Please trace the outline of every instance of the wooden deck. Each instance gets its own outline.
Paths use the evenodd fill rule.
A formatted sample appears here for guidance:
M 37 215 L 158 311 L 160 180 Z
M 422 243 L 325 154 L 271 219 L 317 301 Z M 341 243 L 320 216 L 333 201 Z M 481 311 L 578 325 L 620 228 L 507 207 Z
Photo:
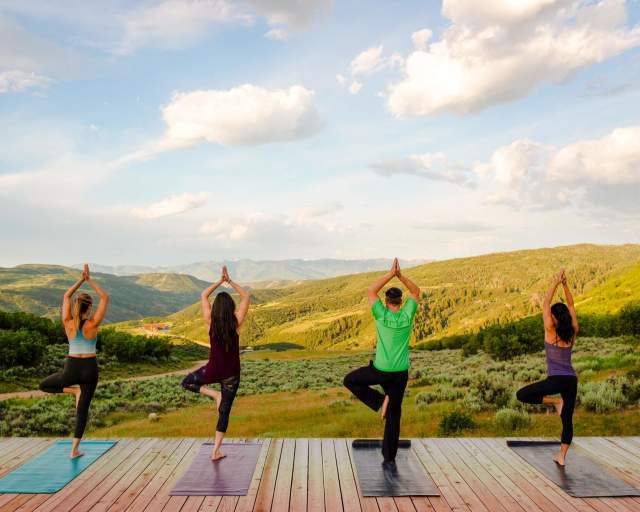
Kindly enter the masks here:
M 490 512 L 561 511 L 640 512 L 640 498 L 615 498 L 579 499 L 570 497 L 507 448 L 504 439 L 488 439 L 470 438 L 413 440 L 414 450 L 441 492 L 441 497 L 419 498 L 362 498 L 352 464 L 349 439 L 265 439 L 248 496 L 239 497 L 170 497 L 169 492 L 176 480 L 188 466 L 204 439 L 151 439 L 124 439 L 60 492 L 49 495 L 0 495 L 0 511 L 65 511 L 152 511 L 197 512 L 300 511 L 335 512 L 367 511 L 376 512 L 475 511 Z M 640 487 L 640 437 L 610 438 L 575 438 L 573 446 L 594 458 L 631 484 Z M 45 448 L 53 439 L 4 438 L 0 440 L 0 475 L 5 474 Z

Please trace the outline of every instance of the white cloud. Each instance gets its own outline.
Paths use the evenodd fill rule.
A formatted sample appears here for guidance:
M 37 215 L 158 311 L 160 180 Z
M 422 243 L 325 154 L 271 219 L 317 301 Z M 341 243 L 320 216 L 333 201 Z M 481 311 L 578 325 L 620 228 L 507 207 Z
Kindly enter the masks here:
M 570 144 L 556 152 L 551 159 L 549 165 L 549 178 L 554 181 L 574 184 L 586 181 L 596 184 L 615 185 L 640 184 L 640 126 L 630 126 L 616 129 L 609 134 L 599 139 L 585 140 Z
M 336 76 L 336 80 L 337 82 L 340 86 L 344 86 L 346 84 L 347 80 L 345 76 L 341 74 L 337 74 Z
M 30 89 L 42 90 L 52 84 L 53 80 L 44 76 L 32 72 L 28 72 L 17 70 L 12 70 L 8 71 L 0 72 L 0 93 L 15 92 L 21 92 Z
M 140 47 L 153 46 L 164 48 L 178 48 L 190 45 L 199 40 L 209 33 L 213 25 L 234 22 L 247 23 L 251 20 L 248 15 L 242 12 L 231 3 L 225 0 L 197 0 L 193 1 L 175 0 L 165 0 L 135 8 L 122 14 L 122 23 L 123 35 L 116 49 L 116 53 L 128 54 Z
M 427 29 L 421 29 L 421 30 L 414 32 L 411 37 L 413 45 L 416 50 L 427 50 L 427 44 L 433 35 L 431 30 Z
M 355 95 L 359 93 L 363 86 L 363 84 L 359 82 L 354 80 L 351 84 L 348 89 L 350 93 Z
M 205 90 L 175 93 L 169 104 L 162 108 L 162 114 L 167 127 L 165 136 L 160 140 L 134 153 L 122 158 L 115 164 L 119 165 L 134 161 L 147 159 L 160 152 L 188 147 L 204 142 L 226 145 L 241 145 L 250 146 L 282 141 L 289 141 L 311 136 L 321 129 L 322 123 L 313 103 L 314 92 L 298 85 L 283 89 L 266 89 L 248 84 L 228 90 Z
M 323 15 L 329 10 L 332 5 L 332 0 L 246 0 L 256 13 L 264 17 L 270 25 L 284 25 L 296 29 L 301 29 L 307 27 L 316 18 Z
M 207 202 L 208 196 L 207 192 L 194 193 L 196 194 L 187 193 L 171 196 L 145 207 L 132 208 L 131 213 L 135 216 L 144 219 L 153 219 L 181 213 L 203 206 Z
M 436 153 L 428 153 L 417 155 L 412 155 L 406 158 L 382 161 L 371 165 L 371 167 L 377 174 L 388 177 L 402 174 L 416 176 L 435 181 L 443 181 L 456 184 L 467 187 L 474 187 L 474 177 L 472 173 L 465 169 L 450 163 L 444 153 L 440 152 Z
M 352 76 L 365 75 L 372 74 L 381 70 L 403 65 L 403 60 L 399 53 L 395 53 L 388 57 L 383 57 L 383 46 L 381 45 L 376 47 L 372 47 L 358 54 L 350 63 L 350 71 Z
M 280 41 L 288 40 L 289 36 L 289 32 L 287 30 L 281 29 L 272 29 L 265 33 L 265 37 L 269 39 Z
M 389 110 L 397 117 L 429 115 L 444 111 L 465 114 L 495 104 L 523 97 L 540 84 L 563 81 L 578 69 L 601 62 L 640 44 L 640 26 L 626 29 L 626 9 L 624 0 L 602 0 L 596 4 L 583 0 L 525 0 L 518 2 L 503 0 L 489 3 L 472 0 L 444 0 L 442 14 L 453 22 L 438 40 L 428 45 L 428 49 L 418 49 L 407 57 L 404 69 L 404 78 L 391 86 L 387 102 Z

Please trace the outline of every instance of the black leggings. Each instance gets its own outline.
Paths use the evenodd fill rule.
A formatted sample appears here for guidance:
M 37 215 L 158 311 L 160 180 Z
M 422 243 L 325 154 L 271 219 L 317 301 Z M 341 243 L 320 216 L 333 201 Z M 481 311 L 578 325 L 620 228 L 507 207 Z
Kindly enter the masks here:
M 560 394 L 562 398 L 563 402 L 561 417 L 563 427 L 562 429 L 561 442 L 565 444 L 571 444 L 573 436 L 573 414 L 575 406 L 577 391 L 577 377 L 573 376 L 549 376 L 545 380 L 528 385 L 517 391 L 517 399 L 522 402 L 532 404 L 541 404 L 545 396 L 549 395 Z
M 89 407 L 97 385 L 98 379 L 98 366 L 96 357 L 82 358 L 67 357 L 65 362 L 63 371 L 54 374 L 44 379 L 40 384 L 40 389 L 47 393 L 62 393 L 64 388 L 79 385 L 81 393 L 76 411 L 76 421 L 74 437 L 82 439 L 87 422 Z
M 240 375 L 227 378 L 219 382 L 221 386 L 221 400 L 218 412 L 219 414 L 216 429 L 216 431 L 223 433 L 227 431 L 231 409 L 239 387 Z M 182 387 L 187 390 L 191 391 L 195 393 L 199 393 L 202 386 L 214 383 L 210 382 L 206 378 L 206 366 L 203 367 L 194 372 L 187 375 L 182 382 Z
M 384 435 L 382 446 L 382 454 L 385 461 L 394 461 L 397 453 L 400 431 L 401 407 L 408 378 L 408 371 L 390 372 L 384 372 L 376 369 L 370 361 L 369 365 L 350 372 L 344 379 L 344 384 L 356 397 L 373 410 L 378 411 L 384 402 L 384 395 L 370 386 L 378 384 L 382 386 L 386 395 L 390 397 L 386 415 Z

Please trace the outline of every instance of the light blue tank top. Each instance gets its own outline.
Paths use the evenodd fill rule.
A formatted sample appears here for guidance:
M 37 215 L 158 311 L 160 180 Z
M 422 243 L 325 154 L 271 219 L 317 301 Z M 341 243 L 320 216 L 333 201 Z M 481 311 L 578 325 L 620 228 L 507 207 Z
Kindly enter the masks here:
M 82 332 L 82 328 L 79 328 L 76 333 L 75 337 L 73 339 L 69 339 L 69 354 L 96 354 L 96 344 L 97 338 L 89 339 L 85 338 Z

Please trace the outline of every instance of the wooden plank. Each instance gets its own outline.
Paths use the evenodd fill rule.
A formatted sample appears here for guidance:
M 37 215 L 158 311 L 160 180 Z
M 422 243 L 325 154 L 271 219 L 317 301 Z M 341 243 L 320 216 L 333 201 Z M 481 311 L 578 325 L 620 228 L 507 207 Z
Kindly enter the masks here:
M 203 502 L 197 512 L 216 512 L 222 498 L 221 496 L 205 496 Z
M 99 498 L 89 509 L 93 512 L 102 512 L 107 511 L 132 483 L 159 454 L 164 444 L 160 439 L 151 439 L 150 442 L 143 444 L 142 449 L 138 452 L 134 452 L 125 464 L 127 464 L 127 469 L 110 489 Z M 64 508 L 65 504 L 64 503 L 52 510 L 70 510 Z
M 334 445 L 338 475 L 340 486 L 343 506 L 345 510 L 349 512 L 354 511 L 361 511 L 362 509 L 360 502 L 358 489 L 356 485 L 354 472 L 348 450 L 347 441 L 344 439 L 334 439 Z
M 529 512 L 536 512 L 542 510 L 531 497 L 528 496 L 509 476 L 510 470 L 505 468 L 504 464 L 499 465 L 494 461 L 495 457 L 488 456 L 484 451 L 480 450 L 477 439 L 466 438 L 457 440 L 479 463 L 483 469 L 493 476 L 503 489 L 507 491 L 517 502 L 520 507 Z
M 346 442 L 347 447 L 347 451 L 352 469 L 354 474 L 354 479 L 356 487 L 360 501 L 361 508 L 363 512 L 379 512 L 379 507 L 377 501 L 374 497 L 363 497 L 356 471 L 353 456 L 352 449 L 352 445 L 353 439 L 347 439 Z
M 415 497 L 411 499 L 416 512 L 434 512 L 436 510 L 428 498 L 422 497 Z M 450 510 L 450 508 L 447 509 Z
M 456 439 L 451 439 L 443 442 L 451 456 L 456 458 L 456 465 L 463 466 L 467 466 L 477 479 L 474 484 L 474 488 L 479 489 L 479 493 L 484 488 L 495 497 L 501 505 L 502 508 L 508 511 L 523 511 L 525 510 L 500 484 L 481 464 L 472 452 L 468 451 L 467 448 Z M 474 479 L 465 477 L 467 482 Z
M 29 442 L 29 438 L 21 438 L 18 437 L 14 438 L 2 438 L 2 442 L 0 444 L 0 462 L 4 456 L 9 453 L 17 449 L 19 446 L 24 445 Z
M 322 462 L 324 482 L 324 496 L 325 506 L 328 511 L 335 512 L 339 512 L 343 510 L 341 495 L 340 484 L 338 477 L 337 465 L 336 460 L 334 443 L 332 439 L 323 439 L 321 444 L 322 446 Z
M 200 508 L 204 501 L 205 497 L 203 496 L 189 496 L 183 506 L 180 510 L 180 512 L 199 512 Z
M 416 509 L 411 498 L 409 497 L 396 497 L 394 499 L 398 512 L 416 512 Z
M 398 510 L 395 502 L 392 497 L 376 497 L 376 501 L 379 508 L 380 512 L 397 512 Z
M 103 462 L 84 478 L 82 473 L 72 489 L 64 489 L 64 501 L 58 501 L 59 504 L 63 502 L 67 509 L 76 512 L 83 512 L 91 509 L 96 502 L 122 477 L 140 454 L 151 448 L 152 439 L 138 441 L 130 440 L 120 441 L 110 450 L 87 469 L 91 469 L 97 462 Z M 53 509 L 56 505 L 52 502 L 49 506 Z
M 320 439 L 313 439 L 309 441 L 309 461 L 308 490 L 308 512 L 325 512 L 324 493 L 324 479 L 322 467 L 322 447 Z
M 566 493 L 544 475 L 527 463 L 512 450 L 508 448 L 503 440 L 495 439 L 490 439 L 486 441 L 492 446 L 494 450 L 505 458 L 512 462 L 512 466 L 524 477 L 533 482 L 536 483 L 537 487 L 543 490 L 545 495 L 551 499 L 564 510 L 574 510 L 582 512 L 593 512 L 593 507 L 582 499 L 571 496 Z
M 277 475 L 271 510 L 276 511 L 288 511 L 289 509 L 294 462 L 295 450 L 295 439 L 284 439 Z
M 426 445 L 431 439 L 412 439 L 412 448 L 414 452 L 434 481 L 440 492 L 442 497 L 453 511 L 469 511 L 468 507 L 458 493 L 454 485 L 450 482 L 445 474 L 435 462 L 427 450 Z M 433 504 L 432 500 L 429 501 Z
M 609 442 L 613 443 L 623 449 L 630 456 L 636 461 L 637 465 L 640 465 L 640 446 L 635 443 L 628 438 L 622 438 L 618 437 L 616 438 L 604 438 Z
M 108 508 L 109 512 L 122 512 L 128 509 L 142 491 L 149 483 L 178 447 L 181 441 L 180 439 L 171 439 L 167 440 L 163 440 L 156 455 L 144 469 L 116 500 Z
M 2 508 L 2 512 L 27 512 L 33 510 L 42 503 L 46 501 L 49 497 L 49 495 L 39 494 L 37 495 L 29 495 L 30 499 L 25 502 L 20 504 L 17 508 L 13 506 L 14 504 L 13 502 Z
M 282 450 L 282 439 L 272 439 L 270 450 L 267 456 L 260 484 L 255 502 L 254 512 L 269 512 L 271 509 L 277 475 L 278 467 Z
M 295 448 L 294 463 L 291 490 L 291 495 L 289 507 L 290 512 L 307 511 L 307 489 L 309 454 L 309 446 L 308 439 L 297 439 L 295 443 Z
M 186 439 L 186 448 L 184 442 L 180 447 L 180 456 L 167 460 L 167 465 L 174 464 L 169 475 L 158 489 L 155 495 L 144 505 L 144 509 L 140 508 L 144 503 L 131 504 L 137 506 L 139 510 L 143 510 L 151 512 L 156 512 L 162 510 L 170 499 L 169 493 L 177 481 L 191 463 L 203 442 L 202 440 Z
M 0 463 L 0 477 L 4 476 L 15 468 L 19 466 L 48 447 L 51 443 L 51 439 L 38 439 L 22 445 L 15 450 L 7 454 Z
M 236 512 L 249 512 L 253 511 L 256 499 L 263 476 L 265 466 L 271 446 L 271 439 L 262 440 L 262 448 L 257 462 L 252 481 L 246 496 L 241 496 L 236 507 Z
M 129 512 L 139 512 L 143 511 L 156 494 L 157 494 L 171 474 L 174 469 L 179 463 L 194 443 L 194 439 L 182 439 L 177 447 L 165 461 L 163 465 L 155 474 L 146 486 L 135 498 L 128 508 Z
M 502 491 L 493 478 L 489 476 L 482 479 L 475 473 L 471 466 L 482 475 L 483 473 L 478 463 L 474 464 L 474 459 L 470 456 L 453 440 L 444 439 L 439 442 L 439 446 L 450 462 L 467 484 L 475 493 L 482 502 L 485 507 L 492 511 L 501 512 L 515 511 L 522 510 L 506 492 Z M 504 499 L 507 504 L 505 507 Z

